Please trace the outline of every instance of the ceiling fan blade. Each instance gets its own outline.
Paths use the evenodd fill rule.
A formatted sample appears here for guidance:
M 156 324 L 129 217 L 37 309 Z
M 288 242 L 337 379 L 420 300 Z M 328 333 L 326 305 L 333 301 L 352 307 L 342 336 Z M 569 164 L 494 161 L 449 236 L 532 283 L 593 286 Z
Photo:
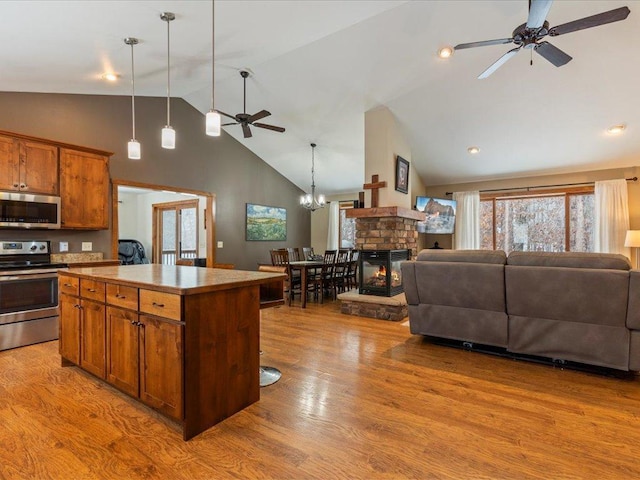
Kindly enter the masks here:
M 263 110 L 250 116 L 247 121 L 252 124 L 255 120 L 258 120 L 266 117 L 271 115 L 271 113 L 265 110 Z
M 283 132 L 285 132 L 285 128 L 266 124 L 260 123 L 253 123 L 254 126 L 271 130 L 282 133 Z
M 543 57 L 557 67 L 563 66 L 567 63 L 572 60 L 572 57 L 567 54 L 563 51 L 546 41 L 535 46 L 534 50 Z
M 528 18 L 526 25 L 527 28 L 532 29 L 537 29 L 543 26 L 550 8 L 551 8 L 552 0 L 530 0 L 530 4 Z
M 219 110 L 215 110 L 220 114 L 235 120 L 237 121 L 236 117 L 232 115 L 226 113 Z
M 483 41 L 467 43 L 456 45 L 453 50 L 458 50 L 477 47 L 493 45 L 512 43 L 514 38 L 505 38 L 503 39 L 499 39 Z
M 630 12 L 629 7 L 623 7 L 580 19 L 557 26 L 550 29 L 549 34 L 552 36 L 556 36 L 602 25 L 623 20 L 627 18 Z
M 244 136 L 244 138 L 248 138 L 253 136 L 252 135 L 249 125 L 246 123 L 242 123 L 242 128 Z
M 478 77 L 478 79 L 485 79 L 493 73 L 507 61 L 516 54 L 517 54 L 521 47 L 518 47 L 510 50 L 501 57 L 481 74 Z
M 221 126 L 225 126 L 236 125 L 239 123 L 237 122 L 231 122 L 229 123 L 221 124 Z

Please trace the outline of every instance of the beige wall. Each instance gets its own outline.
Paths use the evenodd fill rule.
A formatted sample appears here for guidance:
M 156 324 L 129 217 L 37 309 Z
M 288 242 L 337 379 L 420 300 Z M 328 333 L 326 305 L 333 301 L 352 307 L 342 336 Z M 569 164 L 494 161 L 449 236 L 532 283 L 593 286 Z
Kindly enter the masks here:
M 467 183 L 432 186 L 427 186 L 425 191 L 426 195 L 444 198 L 452 198 L 444 194 L 449 192 L 525 187 L 578 183 L 584 183 L 623 178 L 640 177 L 640 167 L 628 167 L 624 168 L 579 172 L 567 174 L 538 176 Z M 640 229 L 640 181 L 628 182 L 628 187 L 630 222 L 630 229 Z M 433 245 L 433 241 L 438 241 L 442 247 L 451 248 L 452 235 L 421 235 L 429 247 Z M 635 252 L 632 252 L 632 261 L 635 265 Z
M 401 133 L 394 116 L 387 107 L 379 107 L 365 113 L 365 183 L 371 182 L 371 176 L 377 174 L 380 181 L 387 181 L 387 187 L 379 189 L 379 206 L 398 206 L 411 209 L 413 205 L 412 196 L 412 183 L 416 177 L 414 168 L 409 171 L 409 193 L 405 194 L 395 190 L 396 155 L 400 156 L 411 163 L 411 151 L 408 144 Z M 371 190 L 365 190 L 365 207 L 371 207 Z
M 311 216 L 311 244 L 316 254 L 321 254 L 326 250 L 327 246 L 328 227 L 329 215 L 329 206 L 313 212 Z M 327 202 L 354 200 L 358 200 L 358 192 L 353 193 L 343 194 L 332 196 L 327 196 Z

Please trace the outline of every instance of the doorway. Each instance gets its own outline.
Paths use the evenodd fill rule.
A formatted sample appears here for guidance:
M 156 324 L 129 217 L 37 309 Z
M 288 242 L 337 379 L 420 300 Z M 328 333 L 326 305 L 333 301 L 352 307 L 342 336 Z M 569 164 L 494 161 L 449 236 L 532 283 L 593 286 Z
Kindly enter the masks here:
M 148 234 L 135 234 L 145 236 L 147 255 L 155 263 L 175 264 L 176 259 L 206 257 L 206 266 L 212 266 L 215 262 L 215 197 L 212 193 L 180 188 L 114 179 L 112 183 L 112 257 L 118 258 L 118 239 L 131 235 L 131 230 L 127 225 L 134 225 L 138 228 L 146 228 Z M 131 216 L 133 200 L 146 206 L 141 207 L 134 218 L 126 218 Z M 162 236 L 156 238 L 157 231 L 174 231 L 172 238 L 169 234 L 164 242 Z M 176 217 L 178 211 L 184 214 L 184 222 Z M 159 223 L 164 226 L 160 230 L 155 227 Z M 157 215 L 167 215 L 158 221 Z M 167 252 L 163 263 L 163 252 L 166 248 Z M 171 223 L 172 214 L 175 221 Z M 177 231 L 184 227 L 185 231 Z M 171 237 L 174 243 L 172 248 Z

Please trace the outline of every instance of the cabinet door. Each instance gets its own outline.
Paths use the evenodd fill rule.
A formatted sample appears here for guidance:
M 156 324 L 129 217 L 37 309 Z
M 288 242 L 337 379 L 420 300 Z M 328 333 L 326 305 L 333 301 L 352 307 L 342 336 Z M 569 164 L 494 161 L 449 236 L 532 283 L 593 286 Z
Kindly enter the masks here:
M 59 191 L 59 187 L 58 176 L 59 172 L 58 163 L 58 148 L 54 146 L 37 142 L 24 140 L 20 142 L 20 191 L 27 193 L 51 195 L 58 195 Z
M 63 294 L 64 295 L 60 295 L 59 334 L 59 353 L 63 358 L 72 362 L 78 366 L 80 362 L 80 302 L 79 298 Z
M 105 379 L 106 361 L 106 338 L 105 315 L 105 305 L 93 301 L 82 299 L 80 303 L 81 307 L 81 347 L 80 366 L 87 371 L 101 378 Z
M 60 185 L 61 207 L 61 228 L 86 229 L 108 229 L 108 223 L 109 175 L 108 170 L 108 157 L 89 153 L 65 149 L 61 149 L 60 156 Z
M 140 335 L 140 399 L 149 405 L 167 415 L 179 420 L 183 420 L 183 376 L 183 324 L 148 316 L 140 315 L 141 328 Z
M 19 190 L 19 151 L 17 143 L 12 137 L 0 136 L 0 190 Z
M 139 337 L 138 316 L 137 312 L 107 306 L 107 380 L 116 387 L 133 396 L 139 397 Z

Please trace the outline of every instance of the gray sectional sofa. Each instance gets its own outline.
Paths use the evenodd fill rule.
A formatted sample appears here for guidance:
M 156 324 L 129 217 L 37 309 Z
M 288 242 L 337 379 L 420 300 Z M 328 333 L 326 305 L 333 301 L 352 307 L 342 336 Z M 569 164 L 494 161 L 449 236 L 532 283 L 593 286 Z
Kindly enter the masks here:
M 501 348 L 511 354 L 546 358 L 562 362 L 571 362 L 626 371 L 640 371 L 640 271 L 631 270 L 630 261 L 623 255 L 586 253 L 513 252 L 507 257 L 503 251 L 463 250 L 422 250 L 415 261 L 402 262 L 403 281 L 409 312 L 411 333 Z

